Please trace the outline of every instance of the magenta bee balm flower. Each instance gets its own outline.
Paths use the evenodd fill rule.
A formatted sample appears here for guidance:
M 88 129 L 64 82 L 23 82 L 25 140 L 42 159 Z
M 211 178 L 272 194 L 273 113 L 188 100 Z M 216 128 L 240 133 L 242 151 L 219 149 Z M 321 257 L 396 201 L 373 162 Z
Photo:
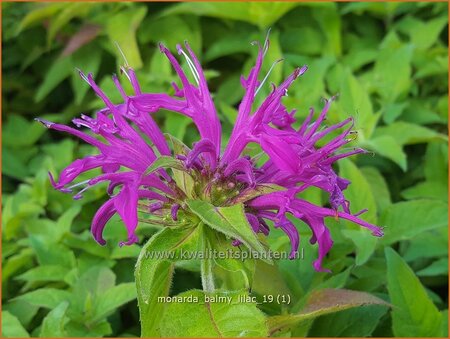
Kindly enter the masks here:
M 80 74 L 105 104 L 105 108 L 97 112 L 94 118 L 83 115 L 72 122 L 77 126 L 89 128 L 90 133 L 59 124 L 39 120 L 49 128 L 70 133 L 97 148 L 99 153 L 75 161 L 63 170 L 57 182 L 50 176 L 53 187 L 63 192 L 75 193 L 74 199 L 80 198 L 86 189 L 101 182 L 107 181 L 109 198 L 97 211 L 92 222 L 92 234 L 99 244 L 105 244 L 102 233 L 108 220 L 117 212 L 125 224 L 129 238 L 122 243 L 128 245 L 137 242 L 136 230 L 140 213 L 146 213 L 150 218 L 142 221 L 159 223 L 168 227 L 188 221 L 190 212 L 185 200 L 193 198 L 206 201 L 217 207 L 229 206 L 243 201 L 249 227 L 256 233 L 269 234 L 269 224 L 284 231 L 291 241 L 290 257 L 294 258 L 299 246 L 299 232 L 288 216 L 300 219 L 310 227 L 313 235 L 310 242 L 318 244 L 318 257 L 314 264 L 316 271 L 323 271 L 322 260 L 332 247 L 330 233 L 324 222 L 327 217 L 346 219 L 368 229 L 376 236 L 382 236 L 382 229 L 359 218 L 360 213 L 352 214 L 343 192 L 351 182 L 336 175 L 331 165 L 340 159 L 366 151 L 359 149 L 337 153 L 342 147 L 350 142 L 353 125 L 352 118 L 331 126 L 321 128 L 333 99 L 328 100 L 316 119 L 313 109 L 299 127 L 295 127 L 295 111 L 288 112 L 282 101 L 293 81 L 308 71 L 306 66 L 297 69 L 278 87 L 273 86 L 272 90 L 259 107 L 254 110 L 255 98 L 265 79 L 260 83 L 258 79 L 268 44 L 267 39 L 264 46 L 259 46 L 257 59 L 247 78 L 240 78 L 245 94 L 239 106 L 237 119 L 227 145 L 221 146 L 221 124 L 200 63 L 186 42 L 184 50 L 177 45 L 178 54 L 185 58 L 195 82 L 191 82 L 175 57 L 166 47 L 160 45 L 161 52 L 165 54 L 178 75 L 181 86 L 174 84 L 175 96 L 162 93 L 143 93 L 132 68 L 122 69 L 134 88 L 134 95 L 127 95 L 116 76 L 112 78 L 123 99 L 123 103 L 114 105 L 95 82 L 92 75 Z M 201 139 L 190 149 L 173 138 L 164 136 L 151 115 L 161 109 L 171 110 L 191 118 L 198 130 Z M 319 207 L 296 196 L 313 185 L 328 193 L 330 207 Z M 244 153 L 250 143 L 259 145 L 269 159 L 263 164 Z M 100 167 L 102 174 L 84 182 L 74 183 L 79 174 Z M 320 147 L 316 145 L 336 130 L 342 131 Z M 268 186 L 278 188 L 269 192 L 259 188 Z M 232 239 L 235 246 L 240 244 L 239 239 Z

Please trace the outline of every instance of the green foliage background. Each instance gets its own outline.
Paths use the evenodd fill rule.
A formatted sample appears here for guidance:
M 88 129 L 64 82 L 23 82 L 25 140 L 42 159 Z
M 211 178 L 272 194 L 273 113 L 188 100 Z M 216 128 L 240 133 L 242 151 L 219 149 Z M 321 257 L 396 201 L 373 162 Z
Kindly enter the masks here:
M 296 314 L 312 292 L 326 288 L 344 288 L 371 293 L 391 303 L 394 307 L 364 306 L 317 317 L 299 315 L 289 318 L 290 326 L 280 333 L 286 336 L 447 336 L 448 280 L 448 232 L 447 228 L 448 156 L 447 128 L 448 118 L 448 20 L 446 3 L 360 3 L 69 3 L 36 4 L 30 3 L 3 3 L 2 180 L 2 332 L 4 337 L 123 336 L 140 336 L 140 330 L 133 271 L 141 245 L 121 248 L 116 245 L 126 236 L 118 218 L 111 221 L 106 230 L 107 247 L 101 247 L 94 242 L 89 232 L 90 220 L 105 196 L 105 187 L 94 187 L 79 201 L 52 189 L 46 172 L 58 173 L 74 159 L 92 152 L 91 148 L 66 135 L 50 132 L 34 121 L 35 116 L 66 123 L 81 113 L 90 113 L 102 105 L 79 77 L 75 68 L 94 73 L 101 86 L 115 100 L 120 100 L 109 76 L 124 63 L 113 42 L 121 46 L 131 66 L 135 68 L 145 91 L 170 92 L 175 75 L 156 44 L 162 40 L 174 51 L 176 43 L 188 40 L 199 56 L 207 73 L 226 134 L 230 132 L 243 91 L 239 84 L 239 75 L 248 73 L 257 52 L 248 42 L 262 39 L 271 26 L 271 47 L 266 58 L 265 71 L 279 57 L 286 59 L 272 73 L 269 80 L 277 84 L 297 65 L 307 64 L 310 70 L 293 85 L 285 102 L 289 107 L 298 109 L 297 117 L 302 120 L 311 105 L 320 109 L 321 99 L 339 93 L 339 100 L 333 105 L 329 115 L 330 122 L 337 122 L 353 114 L 359 134 L 355 144 L 375 152 L 373 156 L 362 156 L 340 162 L 339 173 L 353 182 L 347 193 L 353 211 L 369 208 L 363 219 L 386 227 L 383 239 L 376 239 L 353 225 L 344 222 L 328 221 L 336 244 L 324 264 L 333 274 L 314 272 L 311 265 L 317 250 L 307 243 L 308 233 L 300 224 L 305 259 L 295 261 L 278 261 L 279 278 L 271 273 L 255 279 L 261 290 L 270 293 L 289 290 L 294 299 L 289 306 L 261 307 L 267 315 Z M 198 137 L 190 121 L 171 112 L 160 112 L 156 116 L 163 129 L 189 144 Z M 198 272 L 178 266 L 172 288 L 173 294 L 201 287 Z M 268 240 L 273 250 L 286 250 L 289 242 L 274 229 Z M 138 231 L 143 239 L 150 237 L 156 229 L 143 224 Z M 325 203 L 327 198 L 312 190 L 307 198 L 316 203 Z M 175 330 L 165 329 L 172 335 L 183 335 Z

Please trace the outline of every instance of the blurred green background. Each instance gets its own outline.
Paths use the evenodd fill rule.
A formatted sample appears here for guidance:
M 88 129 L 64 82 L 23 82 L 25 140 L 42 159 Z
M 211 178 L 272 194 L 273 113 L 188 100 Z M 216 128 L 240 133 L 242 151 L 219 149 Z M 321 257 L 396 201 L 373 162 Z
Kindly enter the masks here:
M 174 52 L 176 44 L 188 40 L 204 66 L 224 128 L 224 140 L 232 129 L 237 105 L 243 94 L 239 81 L 240 74 L 247 74 L 255 59 L 256 49 L 249 42 L 262 39 L 271 26 L 270 47 L 263 70 L 263 75 L 277 58 L 285 59 L 270 75 L 269 81 L 277 84 L 298 65 L 308 64 L 309 71 L 295 82 L 284 101 L 289 108 L 298 108 L 297 118 L 301 121 L 311 105 L 320 110 L 321 98 L 340 93 L 329 114 L 331 124 L 354 115 L 359 133 L 356 144 L 374 152 L 374 156 L 362 156 L 340 162 L 339 173 L 353 182 L 347 193 L 353 211 L 369 208 L 363 219 L 385 227 L 385 236 L 379 240 L 345 222 L 328 221 L 336 244 L 323 265 L 332 269 L 334 274 L 315 273 L 311 266 L 317 250 L 302 239 L 305 257 L 302 261 L 278 261 L 281 275 L 294 297 L 291 313 L 295 311 L 304 296 L 316 289 L 330 287 L 367 291 L 396 305 L 391 311 L 385 307 L 354 309 L 320 317 L 291 331 L 291 335 L 328 336 L 446 336 L 448 299 L 448 223 L 447 219 L 448 171 L 448 27 L 447 3 L 90 3 L 3 3 L 2 58 L 2 326 L 3 336 L 140 336 L 133 272 L 140 245 L 123 248 L 116 246 L 126 236 L 118 218 L 110 222 L 105 233 L 109 244 L 103 248 L 94 242 L 89 231 L 90 222 L 96 210 L 105 199 L 105 187 L 93 187 L 80 202 L 52 189 L 47 176 L 48 171 L 56 174 L 76 158 L 91 153 L 93 149 L 66 135 L 48 131 L 32 119 L 39 117 L 66 124 L 81 113 L 90 113 L 103 105 L 79 77 L 76 68 L 92 73 L 105 91 L 116 103 L 120 99 L 110 77 L 124 62 L 113 42 L 120 45 L 132 67 L 136 69 L 144 91 L 173 93 L 170 83 L 177 78 L 156 44 L 162 40 Z M 155 115 L 162 129 L 189 143 L 197 139 L 196 130 L 189 120 L 170 112 L 160 112 Z M 201 286 L 198 273 L 180 267 L 176 272 L 172 293 Z M 269 238 L 271 248 L 287 249 L 288 240 L 274 230 Z M 327 198 L 312 190 L 307 198 L 316 203 L 325 203 Z M 156 231 L 146 224 L 138 229 L 143 240 Z M 386 256 L 383 250 L 392 247 L 403 259 Z M 430 318 L 423 322 L 423 312 Z

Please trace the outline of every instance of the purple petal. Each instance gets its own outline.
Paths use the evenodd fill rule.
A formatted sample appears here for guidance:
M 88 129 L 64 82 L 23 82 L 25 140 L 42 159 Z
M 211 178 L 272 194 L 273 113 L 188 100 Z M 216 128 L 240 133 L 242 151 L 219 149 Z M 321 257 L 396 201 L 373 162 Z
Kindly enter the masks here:
M 245 213 L 246 217 L 253 230 L 253 232 L 258 233 L 260 229 L 260 224 L 258 218 L 254 215 L 250 213 Z
M 279 138 L 275 139 L 264 135 L 261 138 L 261 146 L 264 151 L 270 156 L 271 160 L 275 163 L 278 168 L 291 174 L 299 173 L 301 169 L 301 161 L 294 150 L 291 145 L 284 141 L 283 139 Z
M 243 158 L 239 158 L 234 161 L 227 166 L 224 172 L 224 176 L 226 177 L 230 177 L 232 175 L 236 173 L 243 173 L 243 182 L 247 183 L 248 184 L 252 187 L 254 186 L 255 182 L 255 177 L 253 171 L 253 166 L 251 162 L 247 159 Z
M 180 208 L 180 205 L 178 204 L 174 204 L 173 206 L 172 204 L 171 211 L 171 215 L 173 220 L 176 221 L 178 220 L 177 216 L 179 208 Z
M 208 139 L 202 139 L 194 145 L 193 149 L 189 153 L 187 158 L 186 165 L 187 168 L 191 168 L 193 164 L 199 155 L 203 153 L 209 153 L 212 157 L 210 158 L 211 162 L 210 161 L 211 170 L 215 170 L 217 163 L 217 159 L 215 158 L 216 154 L 216 147 L 214 143 L 210 140 Z
M 128 237 L 128 242 L 123 244 L 135 243 L 137 238 L 134 232 L 137 226 L 138 220 L 137 207 L 138 197 L 137 190 L 132 187 L 125 185 L 124 186 L 121 191 L 118 195 L 114 197 L 114 206 L 117 212 L 121 217 L 127 229 Z
M 91 232 L 95 240 L 101 245 L 107 244 L 102 235 L 106 224 L 116 212 L 114 204 L 114 199 L 110 199 L 99 208 L 94 217 L 92 223 L 91 228 Z
M 290 221 L 284 216 L 284 215 L 280 217 L 278 222 L 275 222 L 275 227 L 280 227 L 283 231 L 288 237 L 291 243 L 291 251 L 289 257 L 291 259 L 293 259 L 298 251 L 300 240 L 299 233 L 297 229 L 294 224 Z

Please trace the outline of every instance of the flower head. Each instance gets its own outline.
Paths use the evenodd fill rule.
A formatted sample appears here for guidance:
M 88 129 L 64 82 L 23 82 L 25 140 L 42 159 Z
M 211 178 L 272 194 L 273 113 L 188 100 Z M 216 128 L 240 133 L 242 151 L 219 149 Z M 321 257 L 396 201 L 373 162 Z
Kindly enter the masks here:
M 101 182 L 107 181 L 109 198 L 99 209 L 92 220 L 92 233 L 97 243 L 106 244 L 102 234 L 108 220 L 116 213 L 123 219 L 129 238 L 121 244 L 131 244 L 137 242 L 138 211 L 144 211 L 151 216 L 151 221 L 167 225 L 186 222 L 179 214 L 190 215 L 185 200 L 193 197 L 207 201 L 216 206 L 229 206 L 243 200 L 248 224 L 255 233 L 269 234 L 268 221 L 287 234 L 291 243 L 291 257 L 295 257 L 300 241 L 299 232 L 288 216 L 299 218 L 312 229 L 311 244 L 318 243 L 318 258 L 314 263 L 314 268 L 322 272 L 322 260 L 332 247 L 332 239 L 323 219 L 330 217 L 346 219 L 370 230 L 376 236 L 382 236 L 382 229 L 359 218 L 360 213 L 352 214 L 343 192 L 351 182 L 336 175 L 332 165 L 339 159 L 366 151 L 358 148 L 344 153 L 336 152 L 350 142 L 353 125 L 352 118 L 325 128 L 321 128 L 333 99 L 328 100 L 316 119 L 312 110 L 300 126 L 295 129 L 295 111 L 288 112 L 282 101 L 292 83 L 307 71 L 307 66 L 296 68 L 280 86 L 275 86 L 257 109 L 253 110 L 256 95 L 263 84 L 258 80 L 269 40 L 259 47 L 257 59 L 247 78 L 240 78 L 245 94 L 238 108 L 238 115 L 228 143 L 222 152 L 221 143 L 221 125 L 200 62 L 186 42 L 185 49 L 177 45 L 178 54 L 185 58 L 195 81 L 191 82 L 174 55 L 161 43 L 160 48 L 174 68 L 181 83 L 180 87 L 174 83 L 175 95 L 142 92 L 133 69 L 123 69 L 134 90 L 133 95 L 126 95 L 117 77 L 112 78 L 123 99 L 123 103 L 115 105 L 94 81 L 92 74 L 81 76 L 104 102 L 105 108 L 97 112 L 95 117 L 83 116 L 72 121 L 78 127 L 87 127 L 90 134 L 75 128 L 38 119 L 47 127 L 74 135 L 98 149 L 98 154 L 76 160 L 62 171 L 57 182 L 49 175 L 53 186 L 64 193 L 75 193 L 74 198 L 79 200 L 86 189 Z M 198 130 L 201 139 L 190 148 L 171 137 L 173 148 L 151 115 L 161 109 L 170 110 L 191 118 Z M 330 207 L 319 207 L 296 196 L 311 186 L 317 187 L 328 193 Z M 243 154 L 249 143 L 257 143 L 268 157 L 266 162 L 258 165 L 256 159 Z M 102 174 L 83 182 L 73 183 L 79 174 L 100 167 Z M 264 185 L 276 185 L 281 189 L 267 193 L 251 194 Z M 336 129 L 342 131 L 321 147 L 316 145 Z M 177 180 L 176 175 L 189 177 L 188 181 Z M 234 238 L 233 245 L 239 245 L 240 241 Z M 172 167 L 173 175 L 167 170 Z

